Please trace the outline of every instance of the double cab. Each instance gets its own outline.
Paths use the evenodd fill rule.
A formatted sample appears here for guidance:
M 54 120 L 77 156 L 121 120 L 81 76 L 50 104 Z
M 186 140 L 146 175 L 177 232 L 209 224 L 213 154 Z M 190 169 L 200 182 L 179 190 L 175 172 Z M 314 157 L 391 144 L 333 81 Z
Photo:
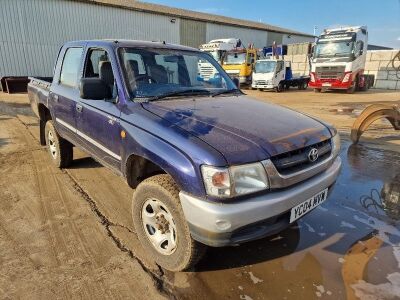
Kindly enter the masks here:
M 160 42 L 116 40 L 70 41 L 60 49 L 52 78 L 30 78 L 28 92 L 32 108 L 39 118 L 41 144 L 46 145 L 52 161 L 60 168 L 66 168 L 73 163 L 73 147 L 79 147 L 99 162 L 124 178 L 133 191 L 132 206 L 132 218 L 139 241 L 159 266 L 172 271 L 185 270 L 195 265 L 208 246 L 218 247 L 236 245 L 278 233 L 326 200 L 341 168 L 339 135 L 333 127 L 296 111 L 266 102 L 251 99 L 237 88 L 238 80 L 232 80 L 216 61 L 208 54 L 192 48 Z M 202 77 L 199 66 L 204 63 L 210 64 L 216 77 L 211 81 Z

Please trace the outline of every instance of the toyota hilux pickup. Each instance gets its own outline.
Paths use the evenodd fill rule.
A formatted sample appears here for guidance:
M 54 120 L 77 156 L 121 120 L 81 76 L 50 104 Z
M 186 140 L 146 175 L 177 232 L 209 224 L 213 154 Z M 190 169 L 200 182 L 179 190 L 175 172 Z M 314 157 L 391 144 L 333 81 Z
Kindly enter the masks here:
M 237 80 L 232 80 L 216 61 L 208 54 L 192 48 L 160 42 L 99 40 L 67 42 L 60 50 L 54 68 L 53 78 L 30 78 L 28 93 L 32 108 L 39 118 L 41 144 L 46 145 L 51 159 L 58 168 L 67 168 L 73 161 L 73 147 L 78 147 L 102 164 L 126 179 L 127 184 L 134 189 L 132 201 L 132 217 L 135 230 L 141 243 L 157 264 L 170 271 L 180 271 L 193 267 L 209 246 L 217 247 L 237 245 L 278 233 L 325 201 L 336 180 L 341 167 L 339 135 L 335 128 L 313 118 L 287 108 L 249 98 L 237 88 Z M 199 63 L 209 63 L 219 80 L 206 81 L 198 70 Z

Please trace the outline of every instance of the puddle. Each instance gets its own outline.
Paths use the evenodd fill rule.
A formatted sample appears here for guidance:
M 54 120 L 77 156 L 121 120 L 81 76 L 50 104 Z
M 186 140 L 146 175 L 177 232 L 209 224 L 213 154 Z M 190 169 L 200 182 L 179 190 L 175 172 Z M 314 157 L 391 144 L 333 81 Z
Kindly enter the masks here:
M 341 153 L 343 169 L 329 200 L 318 209 L 314 210 L 293 226 L 278 235 L 249 243 L 237 247 L 211 248 L 207 255 L 200 263 L 194 272 L 187 273 L 188 288 L 176 290 L 177 297 L 185 299 L 200 299 L 207 294 L 209 299 L 230 298 L 236 299 L 295 298 L 300 299 L 331 298 L 340 299 L 366 295 L 373 298 L 379 298 L 379 292 L 387 288 L 387 296 L 398 291 L 398 279 L 397 272 L 400 272 L 400 197 L 400 153 L 377 150 L 360 145 L 355 147 L 344 141 Z

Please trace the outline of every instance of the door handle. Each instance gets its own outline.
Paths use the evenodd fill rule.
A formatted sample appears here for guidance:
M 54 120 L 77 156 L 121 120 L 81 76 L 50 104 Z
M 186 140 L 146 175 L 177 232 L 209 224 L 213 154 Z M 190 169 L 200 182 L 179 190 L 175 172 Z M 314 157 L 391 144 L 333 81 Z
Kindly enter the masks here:
M 83 106 L 79 104 L 76 104 L 76 111 L 80 113 L 82 112 L 83 108 Z

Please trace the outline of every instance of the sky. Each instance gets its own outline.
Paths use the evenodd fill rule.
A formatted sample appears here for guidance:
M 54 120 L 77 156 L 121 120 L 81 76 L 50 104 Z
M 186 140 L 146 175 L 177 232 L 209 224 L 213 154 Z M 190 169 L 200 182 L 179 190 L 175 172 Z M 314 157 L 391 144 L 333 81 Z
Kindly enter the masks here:
M 255 0 L 251 1 L 237 0 L 219 0 L 215 1 L 207 0 L 177 0 L 173 1 L 159 0 L 143 0 L 143 1 L 192 10 L 261 22 L 286 28 L 302 32 L 313 34 L 314 26 L 317 26 L 317 35 L 325 28 L 333 27 L 343 25 L 367 25 L 369 33 L 369 42 L 370 44 L 400 48 L 400 0 L 332 0 L 328 1 L 320 0 L 282 0 L 278 1 L 268 0 Z

